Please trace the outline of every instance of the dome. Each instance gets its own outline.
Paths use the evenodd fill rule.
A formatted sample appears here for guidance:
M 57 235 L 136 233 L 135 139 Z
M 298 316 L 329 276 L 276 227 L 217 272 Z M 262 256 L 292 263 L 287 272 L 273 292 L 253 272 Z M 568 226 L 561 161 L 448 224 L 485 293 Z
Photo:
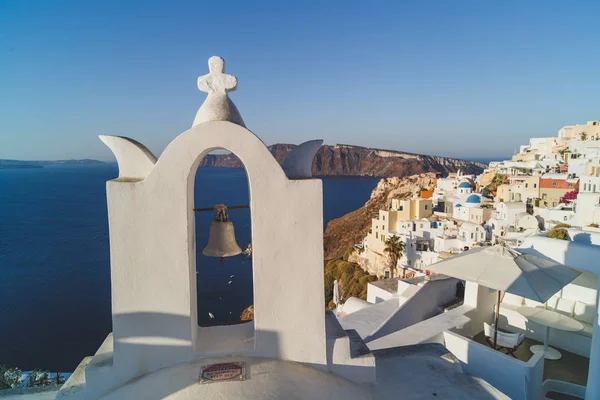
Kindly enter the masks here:
M 369 306 L 373 304 L 366 301 L 356 297 L 349 297 L 345 302 L 342 307 L 341 306 L 343 312 L 347 315 L 364 308 Z
M 460 204 L 456 204 L 454 207 L 456 208 L 461 207 L 463 206 Z
M 458 188 L 471 188 L 471 185 L 467 182 L 463 182 L 458 185 Z
M 477 204 L 481 203 L 481 198 L 478 196 L 474 194 L 472 195 L 471 195 L 467 198 L 466 203 Z
M 127 382 L 109 394 L 106 398 L 115 399 L 169 398 L 174 400 L 195 398 L 214 399 L 231 399 L 258 400 L 267 398 L 278 399 L 295 399 L 299 398 L 339 400 L 354 399 L 373 399 L 373 395 L 367 388 L 332 373 L 295 362 L 254 357 L 229 357 L 217 359 L 206 359 L 179 364 L 155 371 Z M 198 384 L 199 374 L 202 369 L 207 368 L 207 364 L 233 362 L 244 362 L 248 379 L 206 384 Z

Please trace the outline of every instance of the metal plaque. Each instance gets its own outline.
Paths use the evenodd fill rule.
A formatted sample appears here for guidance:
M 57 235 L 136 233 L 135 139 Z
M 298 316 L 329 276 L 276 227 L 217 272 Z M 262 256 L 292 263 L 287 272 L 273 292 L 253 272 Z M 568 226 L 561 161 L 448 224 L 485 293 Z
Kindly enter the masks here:
M 222 363 L 206 365 L 202 366 L 200 373 L 199 380 L 200 384 L 227 381 L 241 381 L 245 380 L 245 372 L 246 365 L 242 362 L 229 362 L 227 363 Z

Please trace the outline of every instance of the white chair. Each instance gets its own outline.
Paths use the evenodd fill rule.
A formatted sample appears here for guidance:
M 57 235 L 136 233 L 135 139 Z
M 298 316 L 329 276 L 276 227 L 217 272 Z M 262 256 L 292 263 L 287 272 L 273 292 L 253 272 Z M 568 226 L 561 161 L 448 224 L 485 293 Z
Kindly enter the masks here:
M 506 349 L 508 354 L 516 358 L 517 358 L 514 352 L 524 339 L 524 335 L 517 333 L 509 333 L 498 330 L 497 335 L 496 347 L 498 347 Z M 495 327 L 484 322 L 484 333 L 486 342 L 493 348 L 493 343 Z

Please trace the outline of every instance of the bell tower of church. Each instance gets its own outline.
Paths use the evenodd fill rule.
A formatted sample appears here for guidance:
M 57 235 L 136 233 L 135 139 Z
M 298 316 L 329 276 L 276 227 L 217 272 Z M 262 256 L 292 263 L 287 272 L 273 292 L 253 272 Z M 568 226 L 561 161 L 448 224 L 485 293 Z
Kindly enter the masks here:
M 332 369 L 334 364 L 360 363 L 362 371 L 357 380 L 374 379 L 374 362 L 371 356 L 351 361 L 349 338 L 342 331 L 328 338 L 339 326 L 337 320 L 326 323 L 324 306 L 322 182 L 311 177 L 312 158 L 323 141 L 309 141 L 297 147 L 280 166 L 259 137 L 246 128 L 239 111 L 227 94 L 237 88 L 237 78 L 225 73 L 225 61 L 219 57 L 210 57 L 208 74 L 198 78 L 198 87 L 209 94 L 197 113 L 192 127 L 175 138 L 158 159 L 138 141 L 120 136 L 101 136 L 101 140 L 112 150 L 119 164 L 119 176 L 107 183 L 108 216 L 110 236 L 113 330 L 93 357 L 85 360 L 61 393 L 63 397 L 95 398 L 116 390 L 129 390 L 131 380 L 146 376 L 158 377 L 162 372 L 179 368 L 201 380 L 204 371 L 211 376 L 250 376 L 261 358 L 274 360 L 273 370 L 287 370 L 280 363 L 294 362 L 303 364 L 315 372 Z M 250 191 L 255 319 L 246 323 L 226 326 L 199 327 L 197 319 L 195 223 L 194 212 L 194 177 L 201 160 L 214 149 L 225 149 L 235 154 L 245 165 Z

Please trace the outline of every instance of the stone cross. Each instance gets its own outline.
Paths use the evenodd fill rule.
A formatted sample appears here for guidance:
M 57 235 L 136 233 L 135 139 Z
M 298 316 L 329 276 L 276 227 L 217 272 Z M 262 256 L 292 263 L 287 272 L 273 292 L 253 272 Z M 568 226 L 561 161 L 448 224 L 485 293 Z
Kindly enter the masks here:
M 209 74 L 198 77 L 198 88 L 202 91 L 208 93 L 208 95 L 198 112 L 192 126 L 211 121 L 229 121 L 245 127 L 244 122 L 236 107 L 228 97 L 228 93 L 237 89 L 237 78 L 231 75 L 225 74 L 225 61 L 220 56 L 213 56 L 208 60 L 209 68 Z
M 208 60 L 209 68 L 209 74 L 198 77 L 198 88 L 202 91 L 208 93 L 228 93 L 236 90 L 237 86 L 237 79 L 234 75 L 225 74 L 225 63 L 224 59 L 218 56 L 213 56 Z

